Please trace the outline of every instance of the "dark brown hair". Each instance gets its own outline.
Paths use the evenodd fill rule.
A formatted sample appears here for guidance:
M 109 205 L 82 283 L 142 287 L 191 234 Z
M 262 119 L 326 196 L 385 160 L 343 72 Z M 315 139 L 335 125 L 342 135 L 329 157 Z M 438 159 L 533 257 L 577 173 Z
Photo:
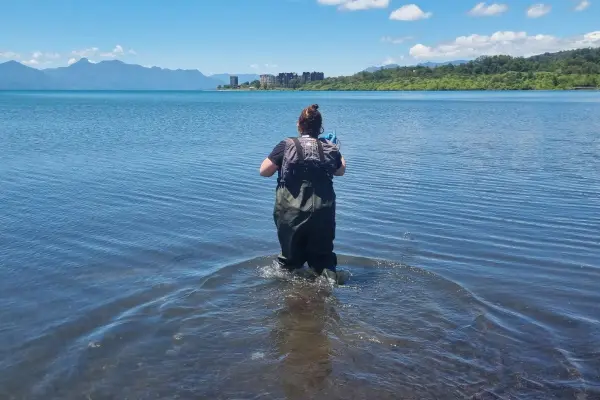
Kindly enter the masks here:
M 313 104 L 303 110 L 298 120 L 298 129 L 301 134 L 307 134 L 312 137 L 316 137 L 323 132 L 322 123 L 322 118 L 321 114 L 318 110 L 319 107 L 318 104 Z

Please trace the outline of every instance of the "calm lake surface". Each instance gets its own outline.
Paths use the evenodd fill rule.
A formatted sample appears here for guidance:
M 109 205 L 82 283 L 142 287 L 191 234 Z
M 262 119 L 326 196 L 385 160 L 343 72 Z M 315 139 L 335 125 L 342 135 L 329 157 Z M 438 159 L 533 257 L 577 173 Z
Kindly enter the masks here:
M 252 398 L 377 399 L 600 399 L 600 93 L 546 93 L 172 93 L 0 92 L 0 399 L 248 399 Z M 318 102 L 327 128 L 337 130 L 348 165 L 347 175 L 336 179 L 338 206 L 336 247 L 342 268 L 353 274 L 346 285 L 337 287 L 286 277 L 270 264 L 279 249 L 272 217 L 275 178 L 260 178 L 257 167 L 279 140 L 296 134 L 295 122 L 303 107 Z

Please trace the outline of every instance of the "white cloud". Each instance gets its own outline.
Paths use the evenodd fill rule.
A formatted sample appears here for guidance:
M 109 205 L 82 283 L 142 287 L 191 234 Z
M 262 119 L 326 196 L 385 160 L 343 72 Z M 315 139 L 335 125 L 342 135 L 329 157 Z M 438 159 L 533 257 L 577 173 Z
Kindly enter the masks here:
M 543 16 L 547 14 L 551 11 L 552 7 L 549 5 L 543 4 L 539 3 L 541 4 L 535 4 L 530 7 L 527 11 L 527 16 L 530 18 L 538 18 Z
M 70 65 L 71 65 L 77 62 L 78 60 L 75 58 L 71 58 L 69 59 L 67 64 Z
M 392 20 L 405 21 L 413 21 L 430 18 L 433 14 L 430 12 L 425 12 L 420 9 L 417 5 L 413 4 L 409 4 L 401 7 L 391 13 L 389 18 Z
M 44 53 L 40 51 L 35 51 L 31 54 L 31 58 L 29 60 L 23 61 L 23 63 L 29 65 L 52 64 L 56 59 L 60 58 L 60 54 L 56 53 Z
M 535 35 L 529 35 L 525 32 L 499 31 L 489 36 L 476 34 L 458 37 L 454 41 L 433 46 L 428 46 L 421 44 L 417 44 L 410 49 L 410 55 L 416 59 L 445 59 L 472 58 L 484 55 L 493 55 L 530 56 L 547 52 L 555 52 L 580 48 L 600 46 L 600 31 L 591 32 L 583 35 L 562 38 L 550 35 L 539 34 Z
M 583 0 L 579 2 L 575 9 L 577 11 L 582 11 L 588 8 L 591 4 L 592 3 L 588 0 Z
M 402 37 L 397 37 L 385 36 L 381 38 L 381 40 L 382 42 L 395 44 L 401 44 L 409 40 L 414 39 L 410 36 Z
M 338 6 L 338 10 L 343 10 L 354 11 L 371 9 L 376 8 L 386 8 L 390 5 L 390 0 L 318 0 L 319 4 L 330 6 Z
M 352 0 L 348 1 L 341 6 L 341 9 L 353 11 L 370 9 L 373 8 L 386 8 L 389 6 L 390 0 Z
M 492 16 L 499 15 L 506 12 L 508 10 L 508 6 L 505 4 L 500 4 L 496 3 L 488 5 L 484 2 L 479 2 L 474 8 L 469 11 L 469 14 L 473 16 Z
M 98 53 L 99 49 L 96 47 L 86 49 L 77 51 L 72 51 L 72 55 L 80 57 L 80 58 L 94 56 Z
M 109 51 L 101 52 L 98 47 L 93 47 L 81 50 L 75 50 L 71 52 L 71 55 L 80 58 L 86 58 L 91 57 L 98 56 L 106 58 L 118 58 L 124 56 L 126 53 L 131 55 L 135 55 L 137 54 L 134 49 L 130 49 L 126 52 L 122 45 L 117 44 L 112 51 L 108 52 Z
M 117 44 L 114 49 L 110 52 L 101 53 L 100 55 L 103 57 L 114 58 L 116 58 L 122 56 L 124 53 L 123 47 L 122 46 Z

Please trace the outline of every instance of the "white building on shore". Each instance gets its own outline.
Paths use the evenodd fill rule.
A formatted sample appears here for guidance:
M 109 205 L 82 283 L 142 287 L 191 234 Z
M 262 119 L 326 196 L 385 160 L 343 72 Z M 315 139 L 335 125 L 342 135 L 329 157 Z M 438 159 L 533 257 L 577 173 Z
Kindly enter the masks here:
M 262 74 L 264 75 L 260 75 L 260 80 L 261 86 L 266 87 L 271 86 L 275 86 L 277 85 L 277 81 L 275 76 L 270 74 Z

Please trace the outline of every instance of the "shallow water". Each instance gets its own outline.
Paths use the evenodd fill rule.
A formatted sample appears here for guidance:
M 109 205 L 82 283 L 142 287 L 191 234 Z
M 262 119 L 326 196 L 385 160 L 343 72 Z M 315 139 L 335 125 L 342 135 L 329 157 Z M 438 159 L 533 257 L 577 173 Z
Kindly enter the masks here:
M 600 96 L 595 93 L 172 93 L 4 92 L 0 96 L 0 399 L 294 398 L 517 399 L 598 399 L 600 393 Z M 333 287 L 323 282 L 310 283 L 281 274 L 270 265 L 278 249 L 272 218 L 274 180 L 258 177 L 259 164 L 281 137 L 294 135 L 295 119 L 304 105 L 319 102 L 327 128 L 338 131 L 349 172 L 337 180 L 338 208 L 336 247 L 342 268 L 353 274 L 346 286 Z

